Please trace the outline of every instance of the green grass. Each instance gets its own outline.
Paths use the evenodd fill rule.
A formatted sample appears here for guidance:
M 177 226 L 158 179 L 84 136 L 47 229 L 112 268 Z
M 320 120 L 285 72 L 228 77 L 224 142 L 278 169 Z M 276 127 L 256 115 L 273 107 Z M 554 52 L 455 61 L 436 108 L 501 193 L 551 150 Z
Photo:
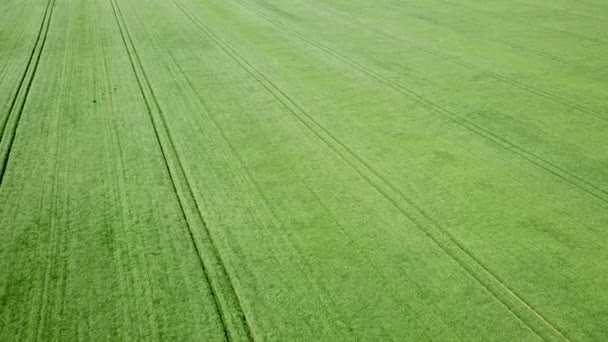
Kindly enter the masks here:
M 0 0 L 0 87 L 0 341 L 144 340 L 243 341 L 475 341 L 605 341 L 608 337 L 608 70 L 608 4 L 601 1 L 518 1 L 209 0 Z

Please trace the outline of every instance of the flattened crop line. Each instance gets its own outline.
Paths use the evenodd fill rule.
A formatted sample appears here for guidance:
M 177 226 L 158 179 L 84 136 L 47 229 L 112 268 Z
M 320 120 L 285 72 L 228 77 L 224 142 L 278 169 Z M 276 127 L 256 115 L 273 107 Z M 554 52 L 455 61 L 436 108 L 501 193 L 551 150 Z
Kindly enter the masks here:
M 389 79 L 368 67 L 345 56 L 337 52 L 326 46 L 312 40 L 300 33 L 271 18 L 246 4 L 237 0 L 237 3 L 257 14 L 271 23 L 296 37 L 321 50 L 337 59 L 342 61 L 393 89 L 415 100 L 428 108 L 434 113 L 447 119 L 469 131 L 493 143 L 499 147 L 529 162 L 543 170 L 579 189 L 601 201 L 608 205 L 608 191 L 605 190 L 560 166 L 532 153 L 462 116 L 421 95 L 413 90 L 405 87 Z
M 8 162 L 13 144 L 15 140 L 17 129 L 38 67 L 46 41 L 54 8 L 55 0 L 49 0 L 47 4 L 34 46 L 32 49 L 28 62 L 18 86 L 18 88 L 11 102 L 6 118 L 2 123 L 0 129 L 0 186 L 1 186 Z
M 200 264 L 214 300 L 215 309 L 221 321 L 226 340 L 231 341 L 239 338 L 231 331 L 226 315 L 222 309 L 222 305 L 219 295 L 223 289 L 216 283 L 221 280 L 214 279 L 210 276 L 208 264 L 217 264 L 219 268 L 218 272 L 225 278 L 228 288 L 227 296 L 231 297 L 237 305 L 238 315 L 241 319 L 242 329 L 250 341 L 254 340 L 252 332 L 233 284 L 227 271 L 218 249 L 213 240 L 206 221 L 176 150 L 162 111 L 136 49 L 119 6 L 117 0 L 110 0 L 116 21 L 140 90 L 146 106 L 160 150 L 183 216 L 188 228 L 189 236 L 193 247 L 198 257 Z M 203 248 L 199 247 L 192 225 L 192 219 L 185 206 L 195 205 L 198 216 L 204 231 L 205 236 L 215 260 L 207 261 L 203 256 Z M 188 194 L 182 194 L 180 180 L 184 181 Z
M 605 69 L 597 66 L 584 63 L 584 65 L 575 60 L 571 60 L 559 55 L 552 54 L 536 49 L 517 44 L 511 41 L 494 37 L 482 36 L 476 33 L 475 38 L 478 39 L 493 43 L 499 42 L 503 45 L 519 51 L 523 53 L 534 55 L 550 59 L 566 65 L 573 66 L 577 68 L 581 68 L 599 73 L 606 73 Z M 417 18 L 428 22 L 437 25 L 438 23 L 428 19 L 428 18 L 415 16 Z M 442 23 L 442 25 L 458 31 L 459 27 L 452 25 L 447 25 L 446 23 Z
M 331 12 L 369 31 L 374 32 L 388 38 L 398 42 L 403 42 L 416 49 L 446 60 L 469 69 L 474 70 L 510 85 L 517 88 L 571 108 L 574 108 L 582 112 L 598 118 L 604 120 L 608 121 L 608 117 L 601 112 L 592 108 L 573 101 L 567 98 L 563 98 L 544 90 L 536 88 L 495 72 L 486 69 L 465 61 L 455 56 L 417 44 L 408 38 L 392 35 L 363 22 L 351 15 L 343 13 L 332 8 Z M 311 2 L 303 1 L 305 5 L 316 6 Z
M 527 303 L 469 252 L 468 249 L 455 240 L 453 236 L 427 213 L 401 192 L 372 167 L 329 132 L 291 98 L 242 57 L 238 53 L 185 8 L 176 0 L 172 0 L 207 36 L 245 70 L 313 134 L 348 164 L 364 179 L 382 195 L 423 233 L 457 263 L 474 279 L 524 324 L 540 337 L 550 340 L 568 341 L 564 334 Z
M 604 74 L 607 71 L 603 68 L 587 64 L 580 64 L 579 62 L 565 58 L 561 56 L 552 54 L 536 49 L 517 44 L 510 41 L 494 37 L 490 38 L 476 34 L 474 38 L 493 43 L 500 42 L 504 46 L 511 48 L 526 54 L 538 56 L 552 60 L 569 66 L 573 66 L 577 68 L 581 68 L 595 72 Z M 434 25 L 438 25 L 438 23 L 421 16 L 414 16 L 414 18 L 425 21 Z M 458 27 L 444 23 L 442 25 L 458 31 L 458 29 Z M 468 36 L 470 34 L 465 32 Z M 460 33 L 464 32 L 459 31 Z
M 472 11 L 481 13 L 499 18 L 504 21 L 510 21 L 516 23 L 520 23 L 526 25 L 530 27 L 539 27 L 549 31 L 553 31 L 557 33 L 575 38 L 580 40 L 584 40 L 598 44 L 605 45 L 608 43 L 605 40 L 591 37 L 574 32 L 563 29 L 558 28 L 545 25 L 540 25 L 521 19 L 517 16 L 512 15 L 508 17 L 500 15 L 500 13 L 475 7 L 468 6 L 463 4 L 459 2 L 453 2 L 446 0 L 438 0 L 441 2 L 448 4 L 459 7 L 466 8 Z

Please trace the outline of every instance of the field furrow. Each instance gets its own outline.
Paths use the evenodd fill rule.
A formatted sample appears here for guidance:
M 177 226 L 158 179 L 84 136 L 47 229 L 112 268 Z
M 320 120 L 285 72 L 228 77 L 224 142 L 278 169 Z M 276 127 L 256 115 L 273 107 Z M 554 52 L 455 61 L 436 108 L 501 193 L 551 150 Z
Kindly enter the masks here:
M 231 280 L 225 269 L 224 263 L 210 234 L 204 214 L 196 199 L 181 160 L 176 152 L 172 136 L 166 125 L 166 119 L 143 66 L 124 19 L 118 1 L 112 1 L 114 14 L 121 31 L 121 35 L 124 44 L 129 53 L 131 63 L 142 95 L 146 102 L 147 108 L 161 152 L 184 217 L 186 219 L 190 237 L 201 264 L 206 279 L 211 286 L 217 313 L 221 318 L 227 340 L 252 340 L 251 331 Z
M 248 264 L 248 260 L 258 260 L 260 251 L 276 250 L 286 244 L 292 246 L 296 253 L 303 250 L 303 236 L 295 233 L 300 225 L 288 216 L 295 211 L 294 205 L 304 205 L 303 203 L 277 202 L 283 196 L 287 196 L 290 188 L 296 189 L 290 197 L 295 202 L 298 196 L 304 196 L 308 191 L 313 198 L 320 198 L 312 190 L 320 187 L 308 173 L 298 165 L 291 166 L 287 165 L 274 171 L 251 170 L 251 163 L 260 158 L 287 156 L 292 148 L 301 145 L 306 141 L 315 149 L 326 150 L 327 146 L 304 126 L 285 116 L 287 108 L 276 98 L 280 95 L 271 91 L 268 85 L 261 84 L 263 76 L 243 67 L 248 62 L 235 55 L 231 55 L 231 48 L 219 41 L 215 33 L 206 28 L 201 32 L 204 23 L 200 22 L 184 23 L 178 27 L 170 28 L 176 32 L 171 37 L 182 37 L 183 41 L 172 41 L 176 45 L 203 46 L 215 44 L 215 49 L 204 48 L 187 57 L 190 61 L 167 51 L 166 58 L 156 58 L 165 54 L 151 54 L 150 51 L 159 51 L 159 46 L 170 43 L 164 40 L 170 26 L 164 26 L 164 22 L 175 22 L 172 18 L 154 17 L 157 28 L 144 21 L 135 18 L 148 18 L 153 13 L 162 13 L 166 16 L 175 15 L 184 15 L 184 8 L 178 4 L 174 6 L 158 3 L 158 9 L 151 5 L 147 7 L 123 5 L 126 21 L 134 24 L 132 31 L 136 46 L 138 41 L 145 41 L 153 44 L 141 45 L 140 54 L 144 66 L 160 71 L 150 75 L 152 89 L 165 89 L 165 92 L 156 92 L 160 107 L 167 117 L 173 117 L 168 123 L 168 131 L 182 132 L 182 134 L 172 134 L 179 155 L 183 157 L 184 170 L 198 170 L 199 177 L 192 180 L 192 186 L 194 193 L 201 197 L 200 203 L 205 205 L 211 233 L 225 255 L 227 271 L 235 275 L 236 293 L 264 293 L 271 298 L 275 286 L 267 287 L 263 286 L 274 279 L 265 271 L 268 267 L 276 271 L 270 274 L 281 274 L 275 270 L 280 264 L 276 259 L 267 261 L 265 265 Z M 227 112 L 221 107 L 225 101 L 217 101 L 231 85 L 245 83 L 262 96 L 269 98 L 271 102 L 263 108 L 275 108 L 271 114 L 281 120 L 251 117 L 252 123 L 247 134 L 250 138 L 269 136 L 267 132 L 285 132 L 296 136 L 283 142 L 286 146 L 282 148 L 278 145 L 273 148 L 273 154 L 278 156 L 253 155 L 243 152 L 244 146 L 233 141 L 235 133 L 230 133 L 236 126 L 217 118 L 213 108 L 220 113 Z M 289 285 L 276 286 L 278 290 L 301 293 L 302 280 L 307 279 L 314 281 L 312 286 L 327 310 L 326 314 L 336 318 L 331 321 L 345 321 L 348 326 L 352 326 L 352 322 L 344 317 L 349 311 L 343 309 L 334 314 L 337 304 L 342 306 L 350 301 L 348 297 L 340 300 L 325 295 L 333 292 L 333 278 L 322 280 L 327 277 L 314 277 L 323 259 L 304 260 L 302 265 L 286 263 L 289 269 L 304 267 L 305 272 L 285 271 Z M 261 322 L 252 319 L 252 329 L 254 337 L 264 337 L 273 332 L 285 334 L 289 329 L 278 329 L 282 326 L 288 327 L 290 322 L 300 321 L 293 316 L 307 314 L 306 311 L 298 313 L 291 311 L 287 306 L 288 313 L 278 313 Z M 256 235 L 250 236 L 231 236 L 229 231 L 225 231 L 219 227 L 241 227 L 241 221 L 261 220 L 261 222 L 251 224 L 252 227 L 267 226 L 264 236 L 274 236 L 273 240 L 256 239 Z M 259 317 L 264 307 L 273 304 L 267 300 L 256 302 L 244 301 L 244 308 L 248 316 Z M 238 174 L 244 171 L 247 175 L 242 184 L 231 185 L 234 181 L 213 181 L 215 174 L 222 173 Z M 210 80 L 202 83 L 190 75 L 193 65 L 200 65 L 201 61 L 207 61 L 210 69 L 195 68 L 202 72 L 209 72 Z M 392 209 L 393 214 L 407 225 L 406 231 L 414 230 L 421 240 L 429 239 L 410 222 L 396 209 Z M 254 206 L 249 203 L 236 203 L 226 195 L 235 193 L 245 195 L 253 192 L 252 203 L 262 203 Z M 234 103 L 229 112 L 242 111 L 238 108 L 261 108 L 251 113 L 262 113 L 262 108 L 253 98 L 250 103 Z M 339 170 L 344 170 L 354 181 L 366 183 L 348 164 L 338 159 Z M 212 111 L 206 115 L 213 116 L 216 123 L 211 128 L 206 126 L 202 117 L 181 114 L 202 112 Z M 329 209 L 324 205 L 320 207 L 312 199 L 309 211 L 321 211 L 320 216 L 326 218 L 329 214 Z M 352 230 L 342 231 L 322 230 L 328 238 L 353 234 Z M 311 322 L 321 335 L 329 333 L 329 326 L 324 326 L 322 321 L 315 320 Z M 378 327 L 388 339 L 391 335 L 390 322 L 383 322 Z M 226 148 L 233 161 L 226 164 L 217 144 Z M 390 204 L 375 188 L 368 186 L 370 195 Z M 200 102 L 188 103 L 195 95 L 191 90 L 195 90 L 200 94 L 203 88 L 205 93 Z M 438 256 L 447 266 L 455 262 L 440 252 Z M 270 180 L 288 189 L 268 189 Z M 249 206 L 266 208 L 260 213 L 251 213 Z M 212 76 L 216 73 L 224 74 L 228 80 L 223 81 Z M 200 121 L 202 126 L 196 129 L 203 131 L 199 134 L 185 133 L 194 130 Z M 476 292 L 483 296 L 491 295 L 479 287 Z M 363 275 L 378 265 L 361 265 L 367 270 Z M 277 238 L 286 239 L 286 243 L 274 245 Z M 225 127 L 220 130 L 220 137 L 212 138 L 219 127 Z M 283 128 L 272 128 L 282 122 L 289 125 Z M 297 330 L 284 338 L 299 336 Z M 247 231 L 244 227 L 240 229 L 231 228 L 243 234 Z M 265 281 L 261 284 L 250 283 L 256 279 Z M 301 280 L 295 275 L 300 273 L 307 277 Z M 379 236 L 372 240 L 384 241 L 385 237 Z M 313 305 L 318 301 L 311 297 L 309 305 Z M 497 302 L 497 310 L 507 310 Z M 369 285 L 362 284 L 362 289 L 373 289 Z M 170 70 L 166 76 L 160 73 L 164 69 Z M 358 253 L 367 253 L 368 248 L 362 248 Z M 384 253 L 374 252 L 381 254 L 373 260 L 380 260 Z M 274 321 L 276 325 L 272 328 L 265 328 Z M 233 61 L 223 61 L 228 54 Z M 233 191 L 225 188 L 229 186 L 237 186 Z M 292 300 L 305 300 L 297 295 Z M 301 134 L 308 138 L 304 140 L 297 137 Z M 324 173 L 323 167 L 314 174 Z M 328 158 L 335 159 L 335 155 L 329 153 Z M 245 277 L 249 272 L 253 273 L 252 278 Z M 269 144 L 262 139 L 258 144 Z M 368 334 L 371 332 L 362 331 L 357 334 Z M 202 39 L 200 33 L 206 35 L 207 39 Z M 337 243 L 344 238 L 339 238 L 333 242 Z M 432 239 L 425 243 L 433 245 Z M 369 242 L 358 242 L 365 246 Z M 237 81 L 232 77 L 238 77 L 242 80 Z M 302 176 L 308 182 L 303 184 Z M 189 146 L 199 146 L 196 150 Z M 253 187 L 254 191 L 244 190 Z M 350 241 L 357 241 L 349 236 Z M 467 282 L 475 281 L 472 277 Z M 289 317 L 289 322 L 282 320 Z M 239 116 L 232 119 L 239 120 Z M 242 263 L 241 267 L 234 267 Z M 398 292 L 391 295 L 398 296 Z M 208 148 L 211 152 L 205 152 Z
M 0 38 L 2 42 L 2 48 L 0 52 L 0 88 L 0 138 L 1 138 L 8 115 L 14 105 L 18 91 L 35 50 L 41 28 L 46 18 L 47 9 L 50 2 L 45 0 L 34 0 L 25 2 L 13 1 L 3 1 L 0 8 L 6 19 L 0 22 Z
M 49 0 L 46 5 L 42 21 L 37 32 L 35 42 L 28 58 L 26 66 L 21 77 L 16 83 L 17 85 L 13 96 L 9 101 L 7 112 L 3 116 L 0 121 L 0 186 L 2 182 L 19 123 L 23 109 L 28 98 L 29 92 L 35 76 L 45 44 L 54 8 L 54 0 Z M 19 60 L 16 60 L 14 64 L 19 65 Z M 12 58 L 8 56 L 7 61 L 10 62 Z
M 606 68 L 608 6 L 598 0 L 569 1 L 335 0 L 0 0 L 0 121 L 0 341 L 605 341 L 608 337 L 608 209 L 608 74 Z
M 313 109 L 308 111 L 325 127 L 370 164 L 391 175 L 387 178 L 405 193 L 411 193 L 416 202 L 428 212 L 438 213 L 438 207 L 451 202 L 450 207 L 458 207 L 470 202 L 466 216 L 457 211 L 436 218 L 499 278 L 545 316 L 541 304 L 527 297 L 527 293 L 535 293 L 546 287 L 542 283 L 513 285 L 513 280 L 504 277 L 514 271 L 501 268 L 522 262 L 521 253 L 525 250 L 530 262 L 525 268 L 543 272 L 552 265 L 555 258 L 573 263 L 569 271 L 560 274 L 554 281 L 561 284 L 566 283 L 568 288 L 586 287 L 597 280 L 596 275 L 599 269 L 589 272 L 590 277 L 572 281 L 568 274 L 575 274 L 580 268 L 604 266 L 587 262 L 603 258 L 602 243 L 590 242 L 596 239 L 605 240 L 605 235 L 601 228 L 605 203 L 560 178 L 554 179 L 552 174 L 518 155 L 509 158 L 509 151 L 503 152 L 456 127 L 446 127 L 444 121 L 428 117 L 428 111 L 379 88 L 364 77 L 352 77 L 352 66 L 343 61 L 332 62 L 322 55 L 329 54 L 317 47 L 303 48 L 300 37 L 289 37 L 290 33 L 282 34 L 280 28 L 260 24 L 247 8 L 224 9 L 227 5 L 218 4 L 196 12 L 203 17 L 202 21 L 235 40 L 232 46 L 239 46 L 246 59 L 282 89 L 293 89 L 288 94 L 299 103 L 314 104 Z M 564 234 L 578 237 L 578 243 L 570 238 L 563 239 L 589 251 L 588 259 L 567 259 L 568 252 L 565 246 L 549 250 L 537 250 L 532 246 L 553 245 L 551 234 Z M 235 16 L 231 20 L 231 29 L 222 28 L 220 13 L 242 13 L 241 32 L 253 32 L 246 41 L 241 34 L 235 34 Z M 510 250 L 501 256 L 490 246 L 493 242 L 500 244 L 510 240 L 508 244 L 518 251 Z M 537 215 L 521 216 L 523 208 L 529 208 L 531 202 L 536 210 L 546 212 L 540 222 Z M 584 201 L 584 205 L 568 208 L 559 204 L 564 197 Z M 497 212 L 474 207 L 493 207 L 503 200 L 510 204 Z M 322 115 L 325 113 L 350 113 L 349 121 L 344 121 L 342 116 Z M 520 229 L 515 237 L 512 230 L 502 231 L 503 224 Z M 406 149 L 402 149 L 405 136 L 410 143 L 419 142 Z M 561 322 L 569 321 L 567 314 L 559 310 Z M 426 146 L 415 159 L 412 153 L 422 146 Z M 542 227 L 552 227 L 550 235 L 544 235 Z M 357 86 L 334 88 L 333 84 L 349 84 Z M 306 76 L 298 77 L 297 70 L 306 70 Z M 377 125 L 370 125 L 370 118 L 376 116 Z M 373 102 L 367 103 L 367 94 L 373 94 Z M 437 166 L 448 173 L 436 173 Z M 377 68 L 374 64 L 367 64 L 366 69 Z M 311 23 L 313 19 L 293 21 Z M 260 47 L 277 46 L 263 51 Z M 529 190 L 532 183 L 539 190 Z M 469 244 L 474 235 L 477 243 Z M 442 198 L 442 203 L 438 205 L 436 198 Z M 519 260 L 504 261 L 505 257 Z M 273 60 L 266 58 L 272 52 Z M 584 302 L 596 300 L 594 296 Z M 592 308 L 588 314 L 596 315 Z M 374 146 L 383 146 L 371 151 Z M 555 298 L 564 298 L 556 293 Z M 588 214 L 581 214 L 589 208 Z
M 0 224 L 2 228 L 0 294 L 2 306 L 0 313 L 0 340 L 180 340 L 189 339 L 226 341 L 218 312 L 209 309 L 214 307 L 212 292 L 188 235 L 187 224 L 172 186 L 140 92 L 108 1 L 57 2 L 44 52 L 23 113 L 0 194 Z

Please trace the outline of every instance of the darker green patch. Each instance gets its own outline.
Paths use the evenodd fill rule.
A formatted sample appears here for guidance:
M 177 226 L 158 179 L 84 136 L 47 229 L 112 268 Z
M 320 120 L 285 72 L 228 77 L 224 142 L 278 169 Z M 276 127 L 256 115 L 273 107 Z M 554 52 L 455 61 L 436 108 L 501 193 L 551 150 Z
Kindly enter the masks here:
M 440 150 L 438 150 L 433 152 L 433 156 L 435 161 L 442 162 L 451 163 L 456 161 L 456 159 L 454 155 L 453 154 L 446 151 Z
M 266 1 L 259 1 L 258 4 L 262 7 L 270 11 L 274 14 L 277 14 L 282 17 L 293 21 L 300 21 L 299 17 L 273 4 Z

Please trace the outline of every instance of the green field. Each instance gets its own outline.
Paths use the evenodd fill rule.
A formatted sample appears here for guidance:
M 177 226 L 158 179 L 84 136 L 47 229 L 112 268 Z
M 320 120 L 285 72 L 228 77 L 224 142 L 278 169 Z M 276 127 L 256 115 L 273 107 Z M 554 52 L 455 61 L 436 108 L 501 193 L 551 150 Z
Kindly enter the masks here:
M 608 341 L 608 3 L 604 0 L 90 0 L 0 0 L 0 341 Z

